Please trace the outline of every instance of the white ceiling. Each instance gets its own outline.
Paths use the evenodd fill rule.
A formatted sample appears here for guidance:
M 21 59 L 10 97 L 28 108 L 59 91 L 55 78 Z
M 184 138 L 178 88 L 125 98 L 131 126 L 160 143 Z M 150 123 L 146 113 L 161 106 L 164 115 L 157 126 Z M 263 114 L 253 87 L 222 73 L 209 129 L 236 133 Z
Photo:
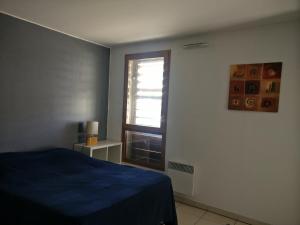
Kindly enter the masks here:
M 100 44 L 109 46 L 117 44 L 160 38 L 179 36 L 187 35 L 216 30 L 261 20 L 282 15 L 295 14 L 300 10 L 300 0 L 0 0 L 0 11 L 74 36 Z

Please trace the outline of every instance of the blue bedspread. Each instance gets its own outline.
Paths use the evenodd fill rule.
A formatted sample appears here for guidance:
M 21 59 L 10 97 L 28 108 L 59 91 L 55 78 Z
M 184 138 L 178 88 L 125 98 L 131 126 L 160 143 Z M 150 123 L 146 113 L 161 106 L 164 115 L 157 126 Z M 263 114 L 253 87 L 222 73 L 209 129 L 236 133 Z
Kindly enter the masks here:
M 4 153 L 0 154 L 0 223 L 4 225 L 159 225 L 162 221 L 167 225 L 177 225 L 176 214 L 171 183 L 168 177 L 159 173 L 111 163 L 90 158 L 80 153 L 65 149 L 54 149 L 46 151 L 32 152 Z

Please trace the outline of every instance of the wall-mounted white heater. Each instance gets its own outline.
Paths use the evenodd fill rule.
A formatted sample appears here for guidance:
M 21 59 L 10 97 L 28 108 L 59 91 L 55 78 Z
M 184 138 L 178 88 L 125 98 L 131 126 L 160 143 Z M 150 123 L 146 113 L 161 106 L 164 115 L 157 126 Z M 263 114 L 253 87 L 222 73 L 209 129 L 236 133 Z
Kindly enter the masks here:
M 194 175 L 195 173 L 194 166 L 185 164 L 183 163 L 172 161 L 168 161 L 167 172 L 172 181 L 172 183 L 174 191 L 183 194 L 191 196 L 194 194 L 194 180 L 195 176 Z

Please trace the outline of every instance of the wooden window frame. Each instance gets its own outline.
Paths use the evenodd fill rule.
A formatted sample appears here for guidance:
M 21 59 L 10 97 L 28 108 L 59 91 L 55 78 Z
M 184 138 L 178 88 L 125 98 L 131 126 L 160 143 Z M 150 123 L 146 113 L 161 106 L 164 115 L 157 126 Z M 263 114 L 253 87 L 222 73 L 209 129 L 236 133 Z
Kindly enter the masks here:
M 130 54 L 126 54 L 125 57 L 124 80 L 123 106 L 122 131 L 122 138 L 123 146 L 122 157 L 122 161 L 133 164 L 150 168 L 165 171 L 165 161 L 166 141 L 167 119 L 168 103 L 169 87 L 170 65 L 171 54 L 171 50 L 163 50 L 161 51 L 157 51 L 141 53 Z M 162 97 L 161 120 L 160 128 L 143 126 L 130 124 L 126 124 L 127 104 L 128 82 L 128 70 L 129 60 L 140 59 L 155 58 L 158 57 L 164 57 L 164 67 Z M 154 134 L 158 134 L 162 135 L 162 161 L 160 165 L 153 165 L 146 163 L 133 161 L 126 158 L 126 138 L 125 131 L 132 131 L 149 133 Z

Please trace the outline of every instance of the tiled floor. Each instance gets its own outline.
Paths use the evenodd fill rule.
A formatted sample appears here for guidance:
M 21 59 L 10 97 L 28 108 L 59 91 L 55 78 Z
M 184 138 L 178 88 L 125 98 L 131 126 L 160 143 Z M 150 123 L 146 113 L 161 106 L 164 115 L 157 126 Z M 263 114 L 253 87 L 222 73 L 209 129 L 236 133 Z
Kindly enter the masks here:
M 180 203 L 176 202 L 176 208 L 178 220 L 178 225 L 249 225 L 244 223 L 216 214 L 200 209 L 196 208 Z

